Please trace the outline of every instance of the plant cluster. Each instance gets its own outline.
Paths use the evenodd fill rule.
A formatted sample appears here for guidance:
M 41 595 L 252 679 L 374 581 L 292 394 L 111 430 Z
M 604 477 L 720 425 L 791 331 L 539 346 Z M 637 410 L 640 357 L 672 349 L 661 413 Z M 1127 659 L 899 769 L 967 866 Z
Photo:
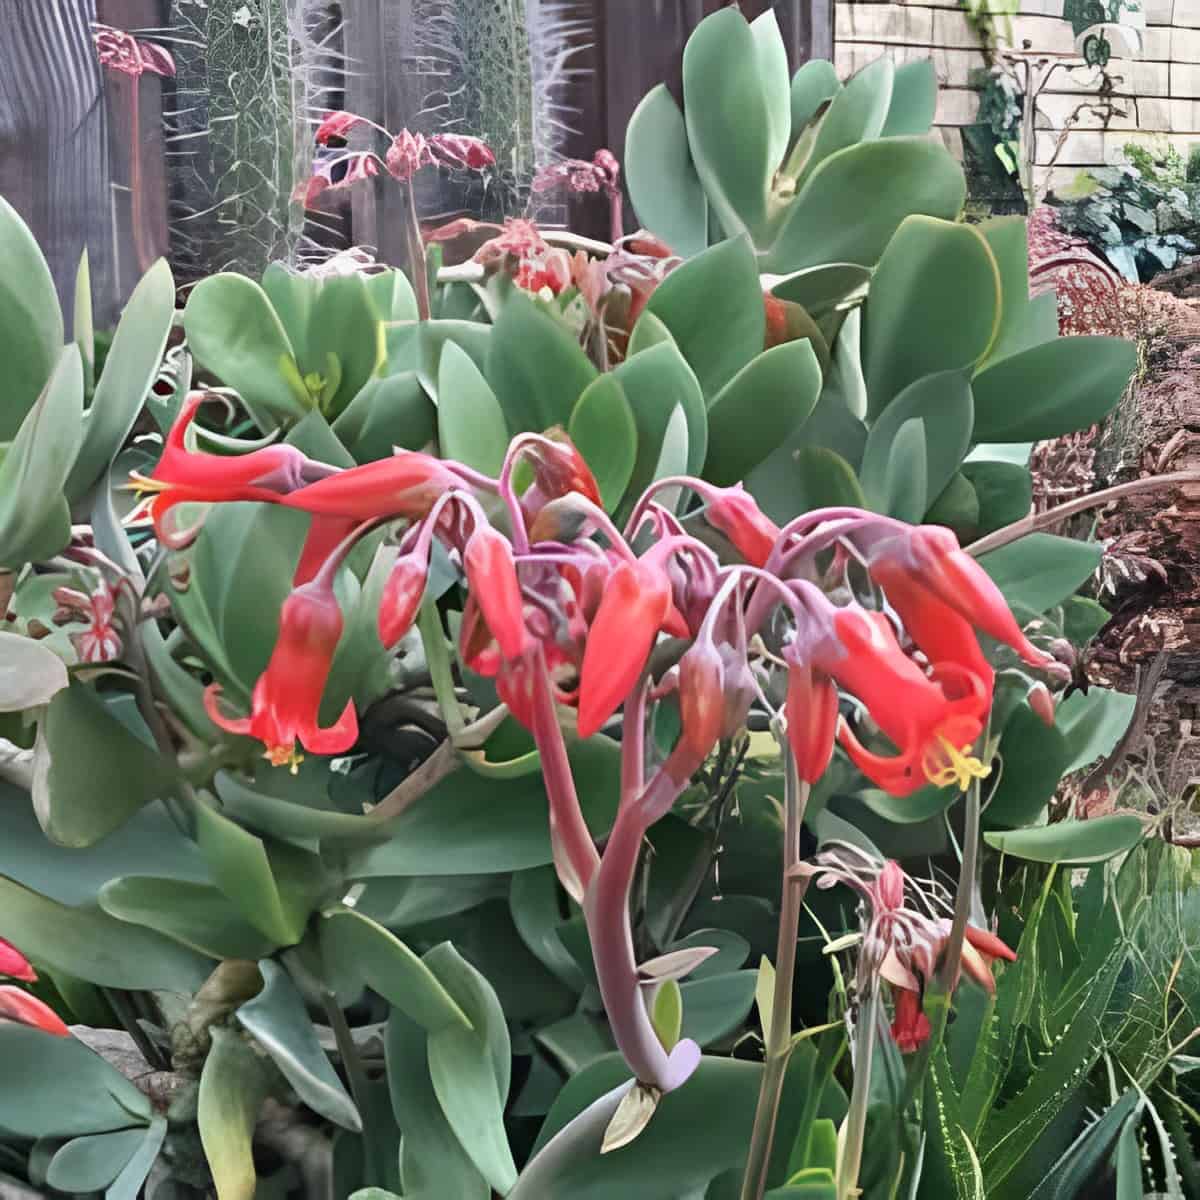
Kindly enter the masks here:
M 1188 180 L 1184 158 L 1171 146 L 1159 151 L 1131 143 L 1125 147 L 1126 163 L 1082 172 L 1071 187 L 1053 198 L 1061 226 L 1089 241 L 1126 279 L 1147 282 L 1197 251 L 1197 238 L 1200 233 L 1197 185 Z
M 642 232 L 606 245 L 540 231 L 531 221 L 457 222 L 418 244 L 428 270 L 415 284 L 391 269 L 213 275 L 189 291 L 178 341 L 170 270 L 152 266 L 98 362 L 83 265 L 70 345 L 43 257 L 12 209 L 0 204 L 0 340 L 9 369 L 0 488 L 2 795 L 0 993 L 0 1172 L 62 1193 L 165 1197 L 662 1197 L 1089 1196 L 1107 1180 L 1182 1196 L 1197 1174 L 1186 1123 L 1199 1101 L 1184 1052 L 1197 1017 L 1194 866 L 1129 813 L 1076 821 L 1049 807 L 1063 776 L 1107 754 L 1131 719 L 1131 698 L 1079 683 L 1078 656 L 1108 615 L 1080 591 L 1103 548 L 1043 533 L 1029 513 L 1031 442 L 1092 426 L 1119 400 L 1134 365 L 1133 347 L 1113 337 L 1059 338 L 1053 295 L 1031 299 L 1023 220 L 961 224 L 962 170 L 928 134 L 936 96 L 931 65 L 877 62 L 844 85 L 819 61 L 790 76 L 775 19 L 723 10 L 701 22 L 683 54 L 683 106 L 657 87 L 631 119 L 624 169 Z M 376 164 L 406 188 L 423 165 L 490 166 L 483 142 L 391 133 Z M 545 176 L 618 205 L 618 163 L 604 151 Z M 471 262 L 441 269 L 442 245 L 474 238 Z M 351 180 L 318 163 L 314 198 Z M 338 113 L 318 131 L 327 144 L 359 119 Z

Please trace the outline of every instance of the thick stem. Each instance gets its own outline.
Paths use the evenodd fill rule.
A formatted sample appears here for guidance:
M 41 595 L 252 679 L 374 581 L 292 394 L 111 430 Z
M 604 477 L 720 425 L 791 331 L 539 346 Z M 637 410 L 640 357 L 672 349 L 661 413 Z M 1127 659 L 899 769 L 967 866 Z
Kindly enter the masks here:
M 837 1174 L 837 1200 L 848 1200 L 858 1194 L 857 1182 L 861 1165 L 870 1087 L 870 1080 L 879 1008 L 879 980 L 873 979 L 869 981 L 870 991 L 865 1004 L 860 1012 L 855 1034 L 854 1074 L 851 1100 L 846 1119 L 844 1148 Z
M 1145 477 L 1119 484 L 1092 494 L 1072 500 L 1039 514 L 1032 514 L 981 538 L 966 547 L 967 553 L 977 557 L 990 551 L 997 549 L 1031 533 L 1048 528 L 1074 515 L 1139 492 L 1189 483 L 1200 483 L 1200 470 L 1190 470 Z
M 150 266 L 150 253 L 146 246 L 146 232 L 144 228 L 144 203 L 141 160 L 140 113 L 140 76 L 133 75 L 128 77 L 130 86 L 130 179 L 132 236 L 139 275 L 144 274 Z
M 641 792 L 644 785 L 646 696 L 649 680 L 643 677 L 626 702 L 623 716 L 620 807 L 626 806 Z
M 429 320 L 431 315 L 429 287 L 426 259 L 416 202 L 414 181 L 410 180 L 405 187 L 407 195 L 407 237 L 412 281 L 420 320 Z
M 348 1024 L 333 992 L 322 985 L 321 998 L 332 1030 L 354 1102 L 362 1122 L 363 1154 L 363 1184 L 368 1187 L 376 1186 L 381 1182 L 377 1176 L 376 1133 L 371 1115 L 368 1079 Z
M 807 883 L 792 872 L 800 861 L 801 831 L 810 785 L 799 779 L 794 760 L 785 738 L 780 744 L 785 767 L 785 808 L 783 878 L 772 1006 L 769 1028 L 765 1032 L 765 1059 L 741 1195 L 742 1200 L 760 1200 L 764 1192 L 784 1079 L 791 1050 L 791 1012 L 799 922 Z

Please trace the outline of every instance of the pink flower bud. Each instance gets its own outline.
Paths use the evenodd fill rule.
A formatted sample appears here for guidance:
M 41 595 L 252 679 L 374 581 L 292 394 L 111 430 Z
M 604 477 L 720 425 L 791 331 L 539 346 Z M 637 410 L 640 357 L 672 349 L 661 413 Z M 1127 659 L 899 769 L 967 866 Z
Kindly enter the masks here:
M 428 571 L 426 558 L 415 553 L 400 556 L 393 566 L 385 585 L 378 614 L 378 632 L 383 645 L 390 650 L 413 626 L 425 589 Z
M 1038 682 L 1032 686 L 1027 694 L 1026 699 L 1031 708 L 1047 727 L 1053 727 L 1055 720 L 1055 702 L 1052 695 L 1044 683 Z
M 433 162 L 428 143 L 422 134 L 405 129 L 395 136 L 385 155 L 385 165 L 388 171 L 393 177 L 402 182 L 408 182 L 422 166 Z

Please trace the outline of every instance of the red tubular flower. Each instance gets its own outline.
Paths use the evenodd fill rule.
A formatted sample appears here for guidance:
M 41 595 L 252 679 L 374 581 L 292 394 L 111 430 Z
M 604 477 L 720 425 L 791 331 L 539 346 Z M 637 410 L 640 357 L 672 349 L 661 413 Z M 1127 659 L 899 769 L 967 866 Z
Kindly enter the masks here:
M 671 608 L 670 583 L 664 572 L 649 564 L 635 561 L 620 563 L 610 575 L 588 635 L 581 673 L 578 731 L 581 737 L 590 737 L 612 716 L 633 687 L 645 665 L 656 637 Z
M 279 444 L 232 456 L 189 451 L 185 444 L 185 433 L 205 399 L 205 392 L 197 391 L 189 394 L 165 440 L 163 452 L 152 476 L 130 475 L 139 490 L 155 493 L 149 507 L 157 536 L 162 543 L 175 548 L 187 541 L 187 535 L 172 534 L 165 524 L 166 513 L 177 504 L 225 501 L 279 501 L 282 495 L 335 470 L 307 459 L 295 446 Z
M 32 1026 L 52 1035 L 65 1037 L 70 1035 L 69 1029 L 57 1014 L 41 1000 L 19 988 L 9 985 L 0 985 L 0 1019 L 13 1021 Z
M 37 975 L 32 966 L 20 951 L 5 939 L 0 938 L 0 975 L 5 976 L 27 982 L 36 982 Z
M 589 465 L 560 426 L 554 426 L 541 436 L 529 438 L 523 457 L 533 466 L 534 480 L 520 498 L 527 529 L 532 530 L 537 517 L 549 503 L 573 494 L 581 496 L 598 507 L 603 505 L 598 485 Z
M 787 735 L 799 777 L 809 784 L 815 783 L 827 769 L 833 753 L 838 721 L 838 693 L 828 677 L 808 664 L 789 665 L 785 712 L 787 724 Z
M 496 161 L 493 153 L 483 140 L 473 136 L 457 134 L 433 134 L 428 139 L 428 151 L 431 161 L 450 168 L 481 170 L 494 166 Z
M 721 735 L 725 722 L 726 699 L 724 667 L 718 650 L 709 638 L 701 635 L 680 659 L 678 697 L 681 721 L 679 744 L 682 771 L 673 772 L 674 777 L 686 781 L 703 762 Z
M 904 595 L 910 612 L 899 612 L 907 624 L 917 608 L 939 602 L 994 639 L 1010 646 L 1030 665 L 1040 667 L 1052 661 L 1051 657 L 1036 648 L 1022 632 L 999 589 L 979 564 L 959 547 L 957 540 L 950 530 L 935 526 L 920 526 L 901 536 L 885 539 L 874 548 L 869 557 L 870 573 L 889 595 Z
M 344 139 L 354 127 L 364 122 L 365 119 L 353 113 L 342 111 L 331 111 L 322 120 L 315 133 L 315 140 L 318 145 L 326 146 L 333 139 Z
M 471 593 L 477 598 L 484 620 L 497 641 L 504 659 L 511 661 L 520 658 L 530 643 L 523 616 L 524 606 L 510 542 L 482 520 L 478 520 L 463 552 L 463 563 Z
M 335 754 L 350 748 L 357 739 L 358 727 L 353 701 L 349 701 L 334 726 L 322 729 L 318 724 L 320 703 L 343 626 L 343 618 L 332 588 L 332 569 L 290 592 L 281 609 L 278 638 L 268 666 L 254 687 L 250 715 L 244 718 L 228 718 L 218 707 L 219 685 L 213 684 L 205 692 L 205 706 L 214 723 L 231 732 L 258 738 L 267 747 L 264 756 L 274 765 L 290 765 L 294 774 L 303 756 L 296 752 L 296 740 L 314 754 Z
M 930 1024 L 923 1011 L 920 992 L 906 988 L 894 987 L 893 992 L 895 1011 L 891 1031 L 900 1053 L 912 1053 L 927 1041 L 931 1032 Z
M 853 762 L 881 788 L 896 796 L 908 795 L 930 781 L 942 787 L 954 783 L 966 790 L 972 779 L 985 777 L 991 770 L 971 754 L 971 746 L 978 737 L 991 701 L 991 690 L 971 669 L 958 662 L 936 662 L 928 675 L 900 649 L 887 618 L 851 605 L 837 611 L 832 621 L 843 653 L 821 649 L 816 664 L 862 701 L 883 732 L 900 751 L 891 757 L 866 751 L 843 720 L 838 737 Z
M 422 518 L 441 494 L 450 489 L 464 490 L 464 481 L 440 460 L 419 452 L 404 452 L 388 458 L 345 469 L 282 496 L 271 496 L 287 506 L 311 513 L 363 521 L 386 517 Z
M 766 562 L 780 534 L 780 529 L 763 513 L 754 500 L 740 484 L 733 487 L 711 489 L 711 497 L 704 513 L 706 520 L 730 540 L 746 562 L 753 566 L 762 567 Z
M 426 586 L 428 573 L 428 558 L 417 551 L 398 557 L 386 581 L 378 614 L 378 629 L 380 638 L 385 648 L 392 649 L 411 628 L 416 618 Z

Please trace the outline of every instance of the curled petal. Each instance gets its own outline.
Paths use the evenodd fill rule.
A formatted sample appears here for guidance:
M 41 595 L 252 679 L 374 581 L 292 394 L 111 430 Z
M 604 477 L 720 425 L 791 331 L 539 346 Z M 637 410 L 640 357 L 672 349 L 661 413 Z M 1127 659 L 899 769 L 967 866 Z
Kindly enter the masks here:
M 37 975 L 32 966 L 20 951 L 5 939 L 0 938 L 0 974 L 26 982 L 36 982 Z
M 322 120 L 315 133 L 315 140 L 318 145 L 328 145 L 332 138 L 344 139 L 354 127 L 364 122 L 364 118 L 353 113 L 342 111 L 331 111 Z
M 965 931 L 966 941 L 981 953 L 991 958 L 1012 962 L 1016 961 L 1017 955 L 997 936 L 989 932 L 968 924 Z
M 463 555 L 463 563 L 471 591 L 477 598 L 485 620 L 496 639 L 505 658 L 511 660 L 521 657 L 527 646 L 529 637 L 524 623 L 522 594 L 509 541 L 488 524 L 478 524 L 467 542 Z
M 8 1020 L 32 1026 L 52 1035 L 65 1037 L 70 1035 L 69 1029 L 59 1016 L 41 1000 L 20 988 L 9 985 L 0 985 L 0 1019 Z
M 893 993 L 895 1008 L 895 1015 L 891 1030 L 897 1046 L 902 1053 L 912 1053 L 921 1047 L 929 1038 L 931 1031 L 929 1021 L 922 1010 L 920 993 L 904 988 L 894 988 Z
M 482 139 L 467 135 L 442 133 L 431 135 L 428 140 L 428 151 L 431 161 L 453 168 L 482 170 L 495 165 L 495 155 Z

